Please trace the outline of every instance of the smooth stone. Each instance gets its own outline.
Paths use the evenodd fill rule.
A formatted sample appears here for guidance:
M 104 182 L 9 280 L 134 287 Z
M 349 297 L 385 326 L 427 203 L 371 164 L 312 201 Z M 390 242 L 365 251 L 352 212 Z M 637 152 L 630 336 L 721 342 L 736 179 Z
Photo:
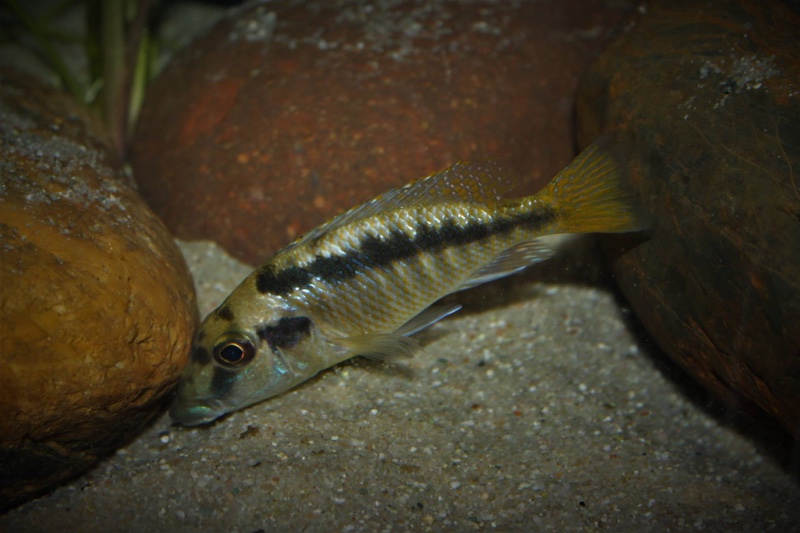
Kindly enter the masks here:
M 653 228 L 645 240 L 621 255 L 612 251 L 616 277 L 643 324 L 663 350 L 732 409 L 774 418 L 800 439 L 800 175 L 800 16 L 781 2 L 730 1 L 692 2 L 650 2 L 646 13 L 594 63 L 580 89 L 578 104 L 581 143 L 586 144 L 602 132 L 616 132 L 621 152 L 631 162 L 633 181 L 652 217 Z M 608 239 L 616 247 L 621 239 Z
M 572 120 L 574 92 L 579 76 L 612 33 L 633 11 L 633 2 L 609 3 L 591 0 L 575 2 L 467 2 L 314 0 L 259 3 L 235 11 L 174 58 L 146 95 L 132 150 L 132 162 L 143 196 L 179 239 L 212 239 L 240 259 L 253 265 L 264 261 L 278 249 L 336 214 L 398 186 L 436 172 L 462 159 L 495 158 L 520 176 L 520 192 L 531 192 L 553 177 L 574 155 Z
M 167 230 L 129 185 L 109 147 L 107 133 L 84 106 L 65 93 L 18 74 L 0 71 L 0 332 L 0 480 L 0 511 L 5 510 L 83 471 L 133 437 L 160 412 L 187 359 L 196 322 L 195 297 L 191 278 L 181 255 Z

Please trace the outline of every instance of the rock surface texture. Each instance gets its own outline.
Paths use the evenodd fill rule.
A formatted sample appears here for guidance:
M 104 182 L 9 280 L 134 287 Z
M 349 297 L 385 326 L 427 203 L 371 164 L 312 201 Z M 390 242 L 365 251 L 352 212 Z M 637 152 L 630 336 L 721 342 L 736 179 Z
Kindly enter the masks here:
M 629 32 L 608 48 L 594 65 L 580 89 L 578 113 L 583 144 L 603 132 L 618 132 L 632 163 L 635 183 L 654 219 L 651 238 L 614 261 L 616 277 L 645 326 L 666 352 L 727 404 L 746 411 L 770 414 L 800 439 L 800 174 L 800 16 L 781 3 L 740 0 L 705 2 L 653 2 Z
M 0 73 L 0 313 L 0 472 L 0 508 L 7 508 L 80 472 L 135 436 L 159 411 L 165 395 L 176 382 L 187 357 L 196 320 L 195 300 L 191 279 L 177 247 L 163 225 L 126 182 L 107 145 L 105 132 L 80 104 L 63 93 L 11 72 Z

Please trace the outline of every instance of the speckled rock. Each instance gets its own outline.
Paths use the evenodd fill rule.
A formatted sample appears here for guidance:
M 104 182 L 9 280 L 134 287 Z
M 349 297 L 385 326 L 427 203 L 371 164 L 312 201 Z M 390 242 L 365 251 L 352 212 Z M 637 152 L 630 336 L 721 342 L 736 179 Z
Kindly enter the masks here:
M 633 2 L 605 2 L 597 0 L 531 2 L 428 0 L 384 0 L 366 3 L 353 0 L 281 1 L 247 7 L 232 14 L 174 59 L 147 94 L 132 152 L 132 161 L 143 196 L 177 236 L 186 239 L 212 238 L 240 259 L 257 264 L 289 241 L 334 215 L 393 187 L 422 177 L 462 159 L 495 157 L 517 171 L 527 182 L 527 193 L 552 177 L 573 156 L 572 103 L 578 76 L 618 24 L 631 13 Z
M 735 1 L 703 2 L 652 2 L 630 32 L 611 46 L 594 66 L 581 89 L 579 114 L 582 143 L 587 143 L 602 131 L 618 131 L 633 163 L 635 182 L 653 215 L 652 237 L 615 260 L 614 267 L 618 281 L 646 327 L 667 353 L 733 408 L 772 415 L 800 439 L 800 167 L 800 17 L 780 2 Z
M 187 357 L 196 318 L 195 300 L 191 280 L 182 258 L 166 229 L 125 181 L 107 146 L 104 132 L 83 107 L 66 94 L 4 70 L 0 75 L 0 314 L 0 464 L 0 511 L 79 473 L 138 433 L 160 410 L 163 400 L 178 378 Z

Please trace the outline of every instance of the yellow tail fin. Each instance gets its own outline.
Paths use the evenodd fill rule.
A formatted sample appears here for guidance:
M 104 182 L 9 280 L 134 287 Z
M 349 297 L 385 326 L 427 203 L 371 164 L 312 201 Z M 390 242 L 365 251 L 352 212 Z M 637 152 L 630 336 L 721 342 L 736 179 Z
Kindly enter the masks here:
M 535 197 L 555 207 L 559 212 L 559 231 L 565 233 L 588 233 L 592 232 L 617 233 L 642 230 L 648 227 L 647 219 L 643 214 L 637 198 L 623 175 L 621 167 L 608 147 L 609 140 L 605 138 L 596 141 L 582 152 L 543 189 Z

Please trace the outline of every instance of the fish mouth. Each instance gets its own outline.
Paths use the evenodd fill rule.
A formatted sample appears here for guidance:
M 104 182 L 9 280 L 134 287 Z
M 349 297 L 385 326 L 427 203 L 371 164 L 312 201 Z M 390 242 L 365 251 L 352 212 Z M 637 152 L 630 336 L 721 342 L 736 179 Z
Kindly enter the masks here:
M 189 401 L 182 400 L 179 398 L 173 404 L 169 411 L 169 415 L 175 423 L 179 423 L 185 426 L 193 426 L 208 423 L 225 414 L 228 410 L 220 400 L 216 399 L 209 399 Z

